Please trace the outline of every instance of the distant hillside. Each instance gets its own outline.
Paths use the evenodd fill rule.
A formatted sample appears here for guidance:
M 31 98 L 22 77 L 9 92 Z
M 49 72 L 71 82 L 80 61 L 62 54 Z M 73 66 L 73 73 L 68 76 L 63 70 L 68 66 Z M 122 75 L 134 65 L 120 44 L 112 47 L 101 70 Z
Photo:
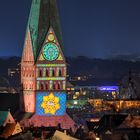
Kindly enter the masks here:
M 68 71 L 70 74 L 71 75 L 87 75 L 91 74 L 96 78 L 120 78 L 128 73 L 131 68 L 132 72 L 139 73 L 140 73 L 140 62 L 138 61 L 134 62 L 130 61 L 118 60 L 105 59 L 107 60 L 99 59 L 92 59 L 81 56 L 80 57 L 74 58 L 69 58 L 67 59 L 68 67 Z
M 109 59 L 118 60 L 130 61 L 135 62 L 136 61 L 140 61 L 140 55 L 136 54 L 130 54 L 132 53 L 128 54 L 124 54 L 114 55 L 109 58 Z
M 66 58 L 67 62 L 68 70 L 68 74 L 72 76 L 79 75 L 93 75 L 93 77 L 98 78 L 119 78 L 129 73 L 130 68 L 133 72 L 140 73 L 140 62 L 138 61 L 133 62 L 131 61 L 117 60 L 105 59 L 107 60 L 99 59 L 91 59 L 86 57 L 80 56 L 79 57 L 73 58 Z M 20 57 L 11 57 L 6 59 L 4 58 L 0 58 L 0 67 L 1 67 L 0 71 L 0 75 L 2 76 L 6 76 L 8 71 L 8 68 L 14 68 L 18 67 L 18 64 L 20 64 Z
M 3 111 L 7 111 L 9 108 L 11 112 L 13 115 L 19 108 L 19 94 L 4 94 L 0 93 L 0 110 Z

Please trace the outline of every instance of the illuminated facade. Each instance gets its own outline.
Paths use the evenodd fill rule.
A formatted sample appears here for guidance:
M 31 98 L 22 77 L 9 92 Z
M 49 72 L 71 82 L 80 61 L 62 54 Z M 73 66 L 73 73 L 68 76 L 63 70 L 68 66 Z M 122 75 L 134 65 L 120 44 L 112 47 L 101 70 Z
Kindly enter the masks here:
M 50 116 L 53 115 L 57 115 L 58 116 L 63 115 L 65 114 L 66 104 L 65 106 L 66 102 L 66 94 L 61 92 L 60 93 L 56 92 L 55 93 L 51 93 L 47 92 L 49 93 L 43 92 L 45 93 L 40 92 L 42 93 L 38 93 L 36 97 L 36 113 L 39 115 L 44 115 L 42 116 L 46 115 Z
M 41 116 L 60 116 L 65 114 L 66 106 L 66 64 L 64 56 L 62 50 L 63 46 L 62 37 L 59 25 L 59 20 L 57 11 L 56 0 L 32 0 L 32 4 L 26 32 L 24 47 L 22 56 L 21 65 L 21 83 L 22 87 L 21 102 L 21 107 L 22 111 L 35 113 Z

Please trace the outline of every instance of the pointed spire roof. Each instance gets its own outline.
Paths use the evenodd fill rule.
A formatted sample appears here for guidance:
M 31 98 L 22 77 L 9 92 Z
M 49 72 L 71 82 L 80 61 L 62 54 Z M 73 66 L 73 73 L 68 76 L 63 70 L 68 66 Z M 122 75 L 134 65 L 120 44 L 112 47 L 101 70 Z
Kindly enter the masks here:
M 32 43 L 33 51 L 35 59 L 36 60 L 39 54 L 39 52 L 45 39 L 45 38 L 50 27 L 52 27 L 55 33 L 59 43 L 62 49 L 63 47 L 62 34 L 61 32 L 58 13 L 57 7 L 56 0 L 32 0 L 31 10 L 30 13 L 28 23 L 28 27 L 26 28 L 30 30 L 30 31 Z

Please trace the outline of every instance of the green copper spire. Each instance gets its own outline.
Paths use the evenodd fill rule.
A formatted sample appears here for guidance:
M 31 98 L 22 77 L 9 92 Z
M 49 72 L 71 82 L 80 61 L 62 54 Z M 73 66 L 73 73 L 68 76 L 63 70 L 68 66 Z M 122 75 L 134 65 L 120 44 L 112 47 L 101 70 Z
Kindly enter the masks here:
M 30 30 L 32 43 L 34 55 L 35 60 L 36 60 L 39 54 L 39 52 L 41 48 L 46 36 L 50 26 L 51 27 L 52 27 L 55 33 L 61 47 L 62 49 L 63 47 L 62 36 L 60 28 L 59 18 L 57 8 L 56 0 L 32 0 L 32 4 L 29 18 L 27 30 L 28 29 Z

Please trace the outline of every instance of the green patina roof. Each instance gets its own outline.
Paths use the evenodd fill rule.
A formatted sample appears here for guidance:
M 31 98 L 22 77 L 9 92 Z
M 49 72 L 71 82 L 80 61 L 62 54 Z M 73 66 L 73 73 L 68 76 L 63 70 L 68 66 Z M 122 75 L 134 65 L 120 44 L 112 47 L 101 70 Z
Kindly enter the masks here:
M 8 115 L 9 111 L 0 111 L 0 126 L 3 125 Z
M 30 13 L 28 23 L 27 30 L 30 29 L 31 37 L 33 48 L 34 56 L 35 60 L 36 60 L 38 56 L 41 49 L 43 43 L 45 39 L 45 35 L 46 36 L 50 26 L 51 27 L 52 27 L 56 35 L 58 40 L 61 47 L 62 48 L 63 48 L 62 35 L 60 28 L 59 18 L 57 10 L 57 7 L 56 0 L 32 0 L 31 10 Z

